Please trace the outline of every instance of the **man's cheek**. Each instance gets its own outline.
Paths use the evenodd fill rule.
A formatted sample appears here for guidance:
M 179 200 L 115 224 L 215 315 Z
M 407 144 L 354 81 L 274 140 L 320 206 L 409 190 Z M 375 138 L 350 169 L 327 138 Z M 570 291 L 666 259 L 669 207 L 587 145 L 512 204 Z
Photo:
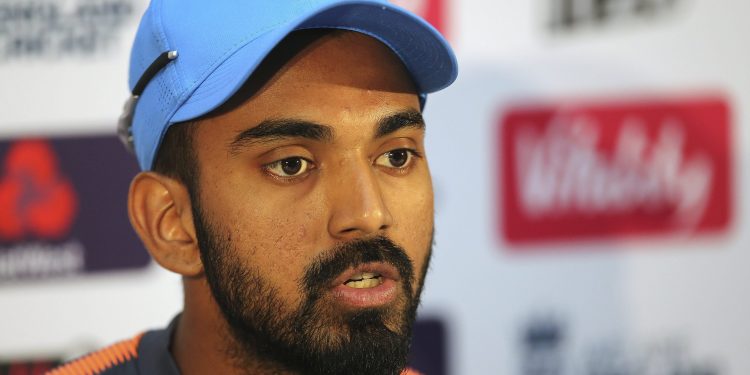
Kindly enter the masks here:
M 238 233 L 244 243 L 249 244 L 253 247 L 259 249 L 258 253 L 253 255 L 277 269 L 287 270 L 305 259 L 310 258 L 309 252 L 315 248 L 315 239 L 320 236 L 315 236 L 315 228 L 319 224 L 308 213 L 302 211 L 295 214 L 291 213 L 281 213 L 262 212 L 251 221 L 242 225 L 245 229 Z
M 415 197 L 410 200 L 409 204 L 401 203 L 394 203 L 393 205 L 396 209 L 394 214 L 396 223 L 395 228 L 398 232 L 408 233 L 412 239 L 420 239 L 426 236 L 430 236 L 433 227 L 434 215 L 432 195 L 424 195 Z

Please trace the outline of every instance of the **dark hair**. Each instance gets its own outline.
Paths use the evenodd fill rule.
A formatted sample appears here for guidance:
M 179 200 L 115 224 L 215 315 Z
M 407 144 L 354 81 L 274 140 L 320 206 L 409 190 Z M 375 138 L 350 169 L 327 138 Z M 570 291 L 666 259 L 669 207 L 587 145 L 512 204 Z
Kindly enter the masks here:
M 176 179 L 182 183 L 187 187 L 190 194 L 197 192 L 199 171 L 197 159 L 193 146 L 193 142 L 195 130 L 197 124 L 193 121 L 178 123 L 169 127 L 163 139 L 159 148 L 154 162 L 153 171 L 166 176 Z

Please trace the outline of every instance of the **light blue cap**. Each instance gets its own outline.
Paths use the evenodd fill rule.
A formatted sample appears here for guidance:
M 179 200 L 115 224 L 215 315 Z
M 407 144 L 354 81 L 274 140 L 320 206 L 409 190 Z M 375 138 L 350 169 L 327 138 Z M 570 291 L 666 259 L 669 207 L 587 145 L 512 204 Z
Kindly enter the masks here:
M 345 1 L 335 0 L 152 0 L 141 20 L 131 52 L 129 83 L 131 91 L 147 69 L 165 51 L 176 51 L 178 57 L 166 64 L 147 84 L 137 100 L 132 113 L 132 142 L 141 169 L 150 170 L 162 138 L 171 124 L 195 119 L 212 111 L 228 100 L 243 84 L 272 49 L 293 30 L 326 28 L 356 31 L 378 39 L 393 50 L 409 71 L 421 95 L 437 91 L 450 85 L 457 77 L 457 62 L 451 48 L 437 30 L 417 16 L 384 0 Z

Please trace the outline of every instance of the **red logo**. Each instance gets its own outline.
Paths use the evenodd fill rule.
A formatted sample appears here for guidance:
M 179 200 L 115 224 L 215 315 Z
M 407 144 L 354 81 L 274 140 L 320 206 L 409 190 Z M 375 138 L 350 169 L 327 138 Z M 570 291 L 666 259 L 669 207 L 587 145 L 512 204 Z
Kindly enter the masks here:
M 500 141 L 503 170 L 500 181 L 503 192 L 501 203 L 501 231 L 510 243 L 520 243 L 640 234 L 694 233 L 726 229 L 730 220 L 731 202 L 731 154 L 729 112 L 727 104 L 722 98 L 713 98 L 520 107 L 509 110 L 501 121 Z
M 427 21 L 437 29 L 444 35 L 446 34 L 445 15 L 445 5 L 444 0 L 392 0 L 393 3 L 397 5 L 405 8 L 425 19 Z
M 78 201 L 72 185 L 58 170 L 58 161 L 49 143 L 41 140 L 26 140 L 12 144 L 4 161 L 3 175 L 0 179 L 0 239 L 7 241 L 18 241 L 29 235 L 50 239 L 58 239 L 64 237 L 69 231 L 78 208 Z

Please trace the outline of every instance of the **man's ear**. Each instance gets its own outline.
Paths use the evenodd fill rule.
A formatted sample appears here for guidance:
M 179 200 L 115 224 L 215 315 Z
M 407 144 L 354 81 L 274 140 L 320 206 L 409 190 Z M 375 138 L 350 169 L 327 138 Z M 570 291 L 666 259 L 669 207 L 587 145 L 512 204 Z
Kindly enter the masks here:
M 131 182 L 129 193 L 128 210 L 131 223 L 147 249 L 156 262 L 166 269 L 185 276 L 191 277 L 200 275 L 203 270 L 193 219 L 190 197 L 186 187 L 177 180 L 152 172 L 141 172 Z

